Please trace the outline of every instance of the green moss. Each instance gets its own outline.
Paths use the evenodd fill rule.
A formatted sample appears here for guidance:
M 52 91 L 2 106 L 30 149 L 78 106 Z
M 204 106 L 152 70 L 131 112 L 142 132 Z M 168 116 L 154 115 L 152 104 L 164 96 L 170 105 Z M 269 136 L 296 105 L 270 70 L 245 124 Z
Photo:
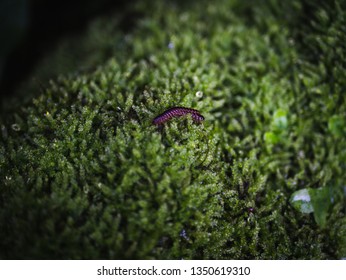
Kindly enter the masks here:
M 345 14 L 337 1 L 334 7 L 314 7 L 308 21 L 298 21 L 309 1 L 289 3 L 282 12 L 278 1 L 256 5 L 220 0 L 216 3 L 164 4 L 160 1 L 150 4 L 142 2 L 132 9 L 144 13 L 131 33 L 113 32 L 114 28 L 103 29 L 106 45 L 113 44 L 112 57 L 93 71 L 63 75 L 53 81 L 27 105 L 17 106 L 3 118 L 1 128 L 0 173 L 0 258 L 62 258 L 75 259 L 120 258 L 167 259 L 320 259 L 345 257 L 345 171 L 346 147 L 342 125 L 346 109 L 344 94 L 345 49 L 341 45 L 346 37 L 343 33 Z M 323 217 L 299 212 L 288 202 L 293 192 L 305 188 L 328 188 L 332 201 L 327 210 L 320 212 Z M 176 105 L 197 108 L 206 118 L 202 125 L 194 123 L 190 117 L 174 119 L 160 129 L 150 124 L 154 117 L 169 107 Z M 319 227 L 315 220 L 323 219 L 324 228 Z M 294 11 L 291 16 L 283 16 L 283 11 Z M 306 36 L 300 37 L 300 30 L 304 30 Z M 315 17 L 324 19 L 319 24 Z M 321 30 L 315 32 L 317 23 Z M 116 20 L 109 23 L 116 26 Z

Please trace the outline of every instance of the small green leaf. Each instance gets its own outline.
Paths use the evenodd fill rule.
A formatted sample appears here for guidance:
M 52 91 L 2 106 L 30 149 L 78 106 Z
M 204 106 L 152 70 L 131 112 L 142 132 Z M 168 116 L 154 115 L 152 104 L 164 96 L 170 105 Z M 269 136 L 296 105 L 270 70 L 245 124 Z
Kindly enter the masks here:
M 320 227 L 324 228 L 326 225 L 328 213 L 330 207 L 332 203 L 332 199 L 329 187 L 321 187 L 323 188 L 315 189 L 307 188 L 299 190 L 293 193 L 290 199 L 290 202 L 294 208 L 302 213 L 313 213 L 316 222 Z
M 315 189 L 310 189 L 309 192 L 311 196 L 311 199 L 314 211 L 314 217 L 317 224 L 323 228 L 324 227 L 325 227 L 327 221 L 328 211 L 332 203 L 332 198 L 330 192 L 330 188 L 328 187 L 321 187 L 323 188 Z
M 281 131 L 285 130 L 288 126 L 287 113 L 285 110 L 279 109 L 274 114 L 273 121 L 272 126 L 273 124 L 273 129 L 276 130 Z
M 328 128 L 331 133 L 335 136 L 343 136 L 345 133 L 344 128 L 345 126 L 345 122 L 343 118 L 335 115 L 331 117 L 328 122 Z
M 294 208 L 302 213 L 312 213 L 314 210 L 313 205 L 311 201 L 311 197 L 308 189 L 302 189 L 293 193 L 290 199 L 290 202 Z
M 264 135 L 264 139 L 267 144 L 277 144 L 280 140 L 280 136 L 273 132 L 266 132 Z

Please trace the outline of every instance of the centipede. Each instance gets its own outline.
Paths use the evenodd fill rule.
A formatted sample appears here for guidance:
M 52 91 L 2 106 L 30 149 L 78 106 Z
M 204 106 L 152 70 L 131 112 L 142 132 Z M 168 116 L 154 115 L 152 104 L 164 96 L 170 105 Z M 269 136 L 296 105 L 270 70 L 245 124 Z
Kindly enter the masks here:
M 152 123 L 155 125 L 160 125 L 166 122 L 175 117 L 180 117 L 185 115 L 190 114 L 194 122 L 199 123 L 201 123 L 204 119 L 204 118 L 199 111 L 194 109 L 182 107 L 172 107 L 164 112 L 153 119 Z

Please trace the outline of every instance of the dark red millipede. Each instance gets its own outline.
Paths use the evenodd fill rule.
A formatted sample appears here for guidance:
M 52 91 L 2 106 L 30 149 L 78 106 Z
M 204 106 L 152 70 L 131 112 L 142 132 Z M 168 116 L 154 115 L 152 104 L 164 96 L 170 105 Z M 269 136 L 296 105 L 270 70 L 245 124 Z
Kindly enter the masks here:
M 159 125 L 164 123 L 174 117 L 178 117 L 183 116 L 187 114 L 191 114 L 192 118 L 195 122 L 201 122 L 205 119 L 204 118 L 200 113 L 199 111 L 194 109 L 182 107 L 172 107 L 161 114 L 155 118 L 154 118 L 152 123 L 155 125 Z

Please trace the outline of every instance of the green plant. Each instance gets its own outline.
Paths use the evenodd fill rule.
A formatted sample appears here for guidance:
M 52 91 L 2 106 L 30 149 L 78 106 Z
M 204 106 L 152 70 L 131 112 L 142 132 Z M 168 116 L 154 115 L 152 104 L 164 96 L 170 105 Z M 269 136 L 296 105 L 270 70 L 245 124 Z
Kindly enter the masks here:
M 305 2 L 293 1 L 286 9 L 295 11 L 294 18 L 280 16 L 279 1 L 254 5 L 221 0 L 216 3 L 167 4 L 157 0 L 152 4 L 141 2 L 134 9 L 145 13 L 130 34 L 117 33 L 112 42 L 119 46 L 107 63 L 100 64 L 95 71 L 60 76 L 27 106 L 19 106 L 3 119 L 1 128 L 0 163 L 1 172 L 0 209 L 0 258 L 96 258 L 273 259 L 313 259 L 340 258 L 345 256 L 345 142 L 339 141 L 343 134 L 341 125 L 345 111 L 343 64 L 332 62 L 346 58 L 341 44 L 344 11 L 318 7 L 311 15 L 326 15 L 332 24 L 336 39 L 326 45 L 309 25 L 313 19 L 306 24 L 306 37 L 300 38 L 295 23 L 304 12 Z M 295 191 L 306 188 L 317 189 L 327 187 L 332 191 L 334 200 L 323 212 L 323 224 L 311 215 L 297 211 L 288 201 Z M 166 109 L 177 105 L 199 109 L 207 120 L 201 125 L 194 123 L 190 117 L 174 119 L 159 129 L 151 125 L 152 119 Z M 322 59 L 314 60 L 303 50 L 309 45 Z M 339 50 L 331 57 L 330 48 Z

